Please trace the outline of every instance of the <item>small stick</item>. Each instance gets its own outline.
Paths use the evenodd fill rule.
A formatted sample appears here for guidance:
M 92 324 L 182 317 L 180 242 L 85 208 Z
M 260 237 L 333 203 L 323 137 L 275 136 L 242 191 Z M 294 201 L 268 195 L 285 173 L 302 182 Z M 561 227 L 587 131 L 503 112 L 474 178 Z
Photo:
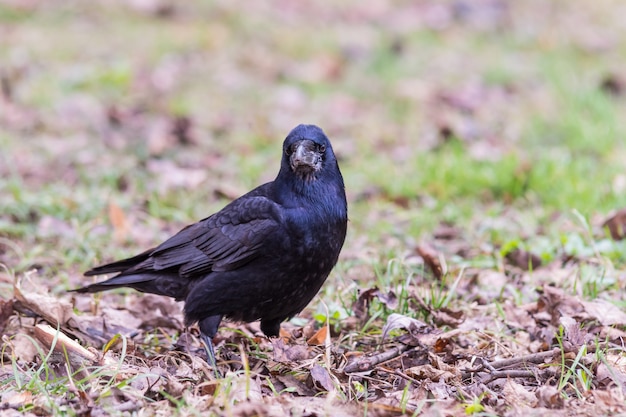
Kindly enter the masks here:
M 397 347 L 371 356 L 364 357 L 346 365 L 343 370 L 346 373 L 363 372 L 371 370 L 377 365 L 395 358 L 399 356 L 411 348 L 411 346 L 405 345 L 401 345 Z
M 488 363 L 492 368 L 496 369 L 500 369 L 519 364 L 528 363 L 538 364 L 542 363 L 547 359 L 554 357 L 560 354 L 560 350 L 556 348 L 553 350 L 526 355 L 519 357 L 510 358 L 496 361 Z

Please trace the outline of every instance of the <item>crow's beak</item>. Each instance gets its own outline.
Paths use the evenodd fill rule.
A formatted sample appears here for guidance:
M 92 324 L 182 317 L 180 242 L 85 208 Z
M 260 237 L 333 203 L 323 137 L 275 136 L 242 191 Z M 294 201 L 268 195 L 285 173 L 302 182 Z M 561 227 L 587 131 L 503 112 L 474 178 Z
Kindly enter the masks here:
M 320 170 L 321 166 L 321 155 L 317 152 L 314 142 L 307 140 L 303 140 L 297 144 L 295 151 L 291 154 L 290 161 L 291 168 L 295 171 L 299 171 L 299 170 L 307 172 Z

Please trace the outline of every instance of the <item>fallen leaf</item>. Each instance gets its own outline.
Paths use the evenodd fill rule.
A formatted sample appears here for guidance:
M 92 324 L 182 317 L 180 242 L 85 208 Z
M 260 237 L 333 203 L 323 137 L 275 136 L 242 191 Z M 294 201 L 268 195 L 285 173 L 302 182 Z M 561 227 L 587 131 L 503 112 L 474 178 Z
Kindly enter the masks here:
M 328 335 L 328 326 L 324 325 L 310 338 L 307 340 L 307 344 L 310 345 L 325 345 Z
M 317 364 L 314 364 L 310 371 L 311 377 L 314 383 L 319 385 L 324 388 L 325 391 L 330 392 L 334 391 L 335 387 L 332 379 L 327 369 L 324 368 Z
M 31 363 L 38 356 L 40 347 L 38 346 L 36 341 L 32 338 L 22 333 L 17 333 L 12 339 L 9 345 L 18 360 L 23 361 L 26 363 Z
M 525 271 L 534 270 L 541 266 L 542 262 L 540 257 L 530 252 L 522 250 L 523 249 L 516 248 L 507 253 L 505 257 L 511 264 Z
M 614 97 L 618 97 L 623 95 L 626 90 L 626 80 L 623 76 L 616 74 L 607 74 L 602 80 L 599 87 L 605 93 Z
M 9 318 L 13 313 L 13 300 L 0 300 L 0 334 L 4 334 L 4 330 L 7 322 Z
M 352 306 L 352 310 L 355 317 L 359 319 L 365 319 L 368 315 L 369 304 L 373 298 L 375 293 L 379 290 L 376 286 L 360 292 L 359 296 Z
M 115 203 L 111 202 L 108 207 L 109 220 L 114 230 L 114 238 L 117 242 L 121 242 L 128 236 L 129 226 L 124 213 L 121 208 L 117 205 Z
M 416 247 L 416 252 L 424 261 L 424 262 L 434 274 L 436 278 L 441 278 L 447 271 L 444 257 L 435 248 L 430 245 L 426 243 L 422 243 Z
M 301 396 L 311 397 L 317 394 L 317 392 L 308 387 L 308 386 L 294 376 L 290 374 L 284 375 L 276 375 L 275 378 L 283 384 L 287 388 L 295 389 L 295 393 Z
M 504 384 L 502 388 L 502 393 L 510 402 L 515 408 L 530 407 L 535 407 L 538 401 L 536 396 L 528 389 L 524 386 L 516 382 L 512 379 L 507 379 Z
M 455 327 L 460 325 L 464 320 L 464 313 L 461 311 L 455 311 L 445 307 L 442 307 L 436 310 L 432 310 L 430 313 L 433 317 L 434 323 L 440 326 L 446 325 Z
M 443 381 L 448 384 L 454 382 L 458 380 L 458 375 L 448 370 L 444 370 L 438 369 L 433 366 L 429 364 L 424 365 L 406 369 L 405 372 L 408 375 L 418 380 Z
M 626 208 L 625 208 L 618 211 L 606 220 L 604 222 L 602 226 L 608 229 L 611 236 L 614 240 L 623 240 L 626 236 Z
M 385 340 L 391 331 L 397 329 L 422 329 L 428 327 L 427 324 L 421 321 L 401 314 L 393 313 L 388 317 L 386 322 L 382 330 L 382 339 Z
M 20 288 L 19 284 L 14 286 L 14 294 L 18 304 L 15 305 L 16 308 L 29 310 L 49 323 L 56 326 L 66 324 L 68 320 L 74 316 L 72 307 L 69 303 L 56 298 L 41 294 L 33 293 L 23 293 Z
M 563 408 L 564 404 L 564 400 L 557 388 L 553 386 L 549 385 L 543 385 L 538 387 L 536 392 L 536 396 L 538 400 L 538 406 L 543 407 L 550 409 L 559 409 Z
M 352 308 L 355 317 L 361 320 L 366 319 L 369 315 L 369 306 L 372 300 L 376 298 L 390 310 L 396 310 L 398 302 L 396 294 L 392 291 L 385 293 L 381 292 L 377 287 L 373 287 L 361 292 L 357 300 L 353 303 Z
M 274 361 L 281 363 L 290 363 L 299 361 L 309 359 L 311 355 L 308 347 L 301 345 L 296 345 L 290 346 L 285 343 L 282 338 L 278 338 L 272 341 L 272 345 L 274 350 Z
M 626 325 L 626 314 L 616 306 L 607 300 L 597 299 L 596 300 L 587 302 L 582 300 L 582 304 L 588 314 L 598 320 L 602 325 L 607 326 L 619 325 L 622 326 Z
M 2 398 L 2 408 L 4 409 L 8 408 L 19 409 L 33 403 L 33 396 L 31 391 L 24 391 L 18 392 L 10 390 L 3 393 Z

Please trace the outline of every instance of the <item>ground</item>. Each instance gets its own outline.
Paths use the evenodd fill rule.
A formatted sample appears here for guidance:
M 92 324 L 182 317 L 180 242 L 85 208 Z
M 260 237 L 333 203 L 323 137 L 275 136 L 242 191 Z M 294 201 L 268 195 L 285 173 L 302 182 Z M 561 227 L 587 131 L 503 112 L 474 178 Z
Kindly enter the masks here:
M 626 414 L 625 331 L 626 229 L 626 71 L 626 4 L 616 0 L 527 0 L 445 0 L 348 2 L 226 1 L 177 2 L 166 0 L 73 1 L 7 0 L 0 3 L 0 326 L 2 332 L 0 374 L 0 415 L 315 415 L 539 415 L 588 416 Z M 182 227 L 211 214 L 250 188 L 272 179 L 278 171 L 282 139 L 298 123 L 315 123 L 331 137 L 345 179 L 350 218 L 348 236 L 338 264 L 319 294 L 301 315 L 283 324 L 280 338 L 263 338 L 257 324 L 225 323 L 216 339 L 219 376 L 206 364 L 197 329 L 183 327 L 180 303 L 127 290 L 89 296 L 67 292 L 92 280 L 81 273 L 98 264 L 134 254 L 164 240 Z

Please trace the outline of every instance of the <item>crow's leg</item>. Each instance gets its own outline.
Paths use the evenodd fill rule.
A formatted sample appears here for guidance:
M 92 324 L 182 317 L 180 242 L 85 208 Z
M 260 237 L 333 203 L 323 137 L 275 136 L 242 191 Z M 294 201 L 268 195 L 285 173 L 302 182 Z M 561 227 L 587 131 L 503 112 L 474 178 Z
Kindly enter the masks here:
M 217 368 L 214 348 L 213 344 L 212 339 L 216 334 L 220 323 L 222 319 L 221 314 L 216 316 L 210 316 L 203 319 L 199 321 L 199 326 L 202 339 L 205 345 L 205 348 L 207 352 L 207 360 L 208 364 L 212 367 L 215 373 L 217 378 L 220 378 L 221 376 Z
M 279 336 L 280 330 L 280 324 L 284 319 L 263 320 L 262 318 L 260 325 L 262 331 L 267 337 Z

